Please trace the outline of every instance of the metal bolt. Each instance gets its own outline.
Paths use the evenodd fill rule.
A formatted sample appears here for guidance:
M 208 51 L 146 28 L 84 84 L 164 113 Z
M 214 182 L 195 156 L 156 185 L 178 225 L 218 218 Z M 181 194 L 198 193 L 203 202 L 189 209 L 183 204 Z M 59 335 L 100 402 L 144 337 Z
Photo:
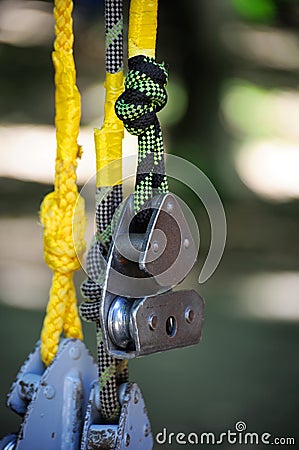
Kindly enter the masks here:
M 193 310 L 189 307 L 187 307 L 185 311 L 185 318 L 187 322 L 187 323 L 191 323 L 193 321 L 195 314 Z
M 168 213 L 172 213 L 174 209 L 174 207 L 173 203 L 169 202 L 168 204 L 167 202 L 166 208 Z
M 189 248 L 190 244 L 190 243 L 189 239 L 185 238 L 183 242 L 184 248 L 187 248 L 185 249 Z
M 127 448 L 130 444 L 130 436 L 127 432 L 125 438 L 125 445 Z
M 74 360 L 78 360 L 80 358 L 81 354 L 81 349 L 76 345 L 77 346 L 72 346 L 69 350 L 69 354 L 70 358 Z
M 50 399 L 54 398 L 56 391 L 55 393 L 55 389 L 54 386 L 50 385 L 46 385 L 43 390 L 43 392 L 46 398 L 50 400 Z
M 152 248 L 153 252 L 157 253 L 159 249 L 159 245 L 157 241 L 154 241 L 152 244 Z
M 149 326 L 151 330 L 155 330 L 157 326 L 158 320 L 156 315 L 153 314 L 149 317 L 148 322 Z

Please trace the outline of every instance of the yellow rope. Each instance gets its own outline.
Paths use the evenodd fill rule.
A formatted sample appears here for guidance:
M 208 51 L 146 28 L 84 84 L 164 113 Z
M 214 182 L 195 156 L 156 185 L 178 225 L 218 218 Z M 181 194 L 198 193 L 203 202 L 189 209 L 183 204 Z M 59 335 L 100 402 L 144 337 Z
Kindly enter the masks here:
M 55 98 L 56 114 L 55 118 L 57 147 L 55 180 L 54 185 L 54 191 L 46 196 L 41 206 L 40 216 L 44 229 L 44 256 L 48 265 L 54 272 L 46 314 L 41 334 L 41 353 L 42 359 L 46 365 L 50 364 L 57 352 L 60 336 L 64 329 L 65 336 L 82 339 L 82 330 L 77 308 L 76 294 L 73 282 L 73 271 L 80 269 L 79 257 L 84 253 L 85 249 L 84 235 L 86 222 L 84 211 L 84 200 L 79 196 L 76 184 L 76 176 L 77 158 L 81 156 L 81 149 L 77 143 L 80 120 L 80 95 L 76 85 L 76 73 L 73 55 L 73 47 L 72 14 L 73 4 L 71 0 L 55 0 L 54 14 L 56 39 L 54 44 L 53 61 L 55 69 L 55 83 L 56 89 Z
M 106 73 L 105 85 L 106 91 L 104 123 L 101 129 L 95 129 L 94 132 L 96 152 L 97 174 L 97 187 L 104 186 L 110 186 L 121 183 L 122 178 L 121 161 L 122 154 L 123 122 L 118 119 L 115 113 L 114 108 L 115 102 L 122 92 L 124 88 L 124 79 L 123 72 L 121 71 L 113 74 Z M 128 54 L 129 58 L 140 54 L 155 57 L 157 22 L 158 0 L 131 0 L 130 4 L 128 46 Z M 109 163 L 114 162 L 109 170 Z M 114 169 L 112 174 L 111 168 Z
M 114 106 L 117 99 L 123 91 L 124 87 L 124 76 L 122 71 L 113 74 L 106 72 L 105 86 L 106 94 L 104 109 L 104 122 L 102 128 L 94 130 L 95 147 L 96 151 L 97 183 L 97 187 L 107 186 L 111 186 L 122 183 L 122 141 L 124 134 L 124 127 L 123 122 L 118 119 L 114 110 Z M 113 166 L 108 164 L 114 162 Z
M 129 23 L 128 42 L 128 54 L 129 58 L 140 54 L 155 58 L 157 23 L 158 0 L 131 0 L 130 5 Z

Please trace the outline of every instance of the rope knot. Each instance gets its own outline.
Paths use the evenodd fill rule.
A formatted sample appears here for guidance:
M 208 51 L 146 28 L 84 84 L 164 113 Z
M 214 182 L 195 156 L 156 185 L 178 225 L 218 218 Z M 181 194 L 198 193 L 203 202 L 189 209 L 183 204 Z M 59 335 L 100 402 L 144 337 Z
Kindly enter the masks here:
M 140 135 L 144 133 L 148 127 L 158 122 L 156 115 L 165 105 L 167 101 L 167 94 L 165 89 L 168 78 L 168 70 L 164 63 L 158 63 L 152 58 L 143 55 L 139 55 L 129 59 L 128 63 L 129 71 L 125 83 L 125 90 L 115 103 L 115 112 L 119 119 L 123 121 L 126 128 L 131 134 Z
M 83 198 L 76 196 L 70 204 L 66 204 L 64 208 L 59 205 L 57 193 L 54 191 L 47 195 L 42 202 L 40 214 L 41 222 L 44 227 L 44 251 L 45 259 L 48 265 L 54 272 L 58 272 L 62 274 L 67 274 L 73 272 L 81 268 L 78 256 L 82 256 L 85 250 L 84 233 L 86 220 L 84 214 L 84 202 Z M 78 201 L 76 206 L 76 199 Z

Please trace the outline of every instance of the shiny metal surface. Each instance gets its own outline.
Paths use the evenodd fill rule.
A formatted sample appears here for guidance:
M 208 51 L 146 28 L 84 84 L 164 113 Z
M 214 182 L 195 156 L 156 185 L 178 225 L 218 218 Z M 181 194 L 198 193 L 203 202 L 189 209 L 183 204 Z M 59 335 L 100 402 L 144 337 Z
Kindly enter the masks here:
M 129 330 L 130 312 L 133 303 L 132 300 L 127 299 L 123 297 L 116 297 L 111 305 L 108 316 L 108 325 L 109 333 L 110 337 L 114 344 L 120 347 L 125 349 L 131 341 L 131 338 Z

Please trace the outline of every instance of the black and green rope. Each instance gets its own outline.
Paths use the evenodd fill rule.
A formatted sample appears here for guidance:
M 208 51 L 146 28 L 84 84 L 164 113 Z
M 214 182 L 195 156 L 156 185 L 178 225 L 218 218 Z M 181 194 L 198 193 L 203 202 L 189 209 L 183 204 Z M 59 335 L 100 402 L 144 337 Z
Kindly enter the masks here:
M 168 74 L 165 64 L 159 64 L 152 58 L 140 55 L 129 59 L 129 70 L 125 83 L 125 91 L 116 102 L 115 109 L 117 116 L 123 121 L 126 128 L 130 133 L 138 136 L 138 159 L 134 198 L 135 216 L 137 226 L 146 226 L 151 213 L 150 200 L 157 193 L 168 193 L 168 185 L 165 171 L 163 137 L 157 114 L 165 105 L 167 101 L 166 87 Z M 81 285 L 82 292 L 87 301 L 80 306 L 81 315 L 86 319 L 97 323 L 98 358 L 100 390 L 101 412 L 104 419 L 110 423 L 116 422 L 120 411 L 117 389 L 118 385 L 128 380 L 128 362 L 114 359 L 105 352 L 99 320 L 99 311 L 102 293 L 102 285 L 105 275 L 105 260 L 108 254 L 111 241 L 111 223 L 122 198 L 122 191 L 121 186 L 107 187 L 98 188 L 96 199 L 96 218 L 97 232 L 88 253 L 87 262 L 88 279 Z M 122 17 L 119 9 L 122 2 L 118 2 L 117 10 L 115 0 L 106 0 L 105 10 L 106 16 L 106 70 L 115 73 L 122 68 L 122 39 L 120 39 Z
M 118 398 L 118 385 L 128 380 L 128 367 L 121 362 L 111 357 L 105 351 L 99 319 L 99 310 L 102 293 L 102 285 L 105 274 L 105 266 L 104 259 L 107 257 L 111 240 L 111 222 L 114 214 L 122 199 L 122 185 L 102 187 L 97 189 L 96 198 L 96 233 L 87 255 L 87 267 L 88 279 L 82 284 L 81 289 L 83 296 L 88 300 L 80 306 L 81 316 L 86 320 L 96 322 L 98 357 L 98 364 L 100 391 L 101 414 L 104 420 L 109 423 L 117 422 L 120 410 L 120 406 Z M 106 71 L 113 74 L 123 69 L 123 10 L 122 0 L 106 0 L 105 4 L 106 48 Z
M 152 58 L 143 55 L 139 55 L 129 59 L 128 63 L 129 71 L 125 83 L 125 90 L 116 102 L 115 109 L 117 115 L 123 122 L 127 130 L 132 134 L 138 136 L 138 159 L 134 198 L 135 214 L 139 213 L 140 222 L 146 220 L 144 212 L 140 213 L 140 209 L 144 210 L 148 202 L 156 192 L 164 193 L 168 192 L 168 187 L 167 178 L 165 173 L 164 152 L 163 140 L 161 128 L 156 114 L 164 107 L 167 101 L 167 94 L 165 89 L 168 78 L 168 72 L 165 64 L 159 64 Z

